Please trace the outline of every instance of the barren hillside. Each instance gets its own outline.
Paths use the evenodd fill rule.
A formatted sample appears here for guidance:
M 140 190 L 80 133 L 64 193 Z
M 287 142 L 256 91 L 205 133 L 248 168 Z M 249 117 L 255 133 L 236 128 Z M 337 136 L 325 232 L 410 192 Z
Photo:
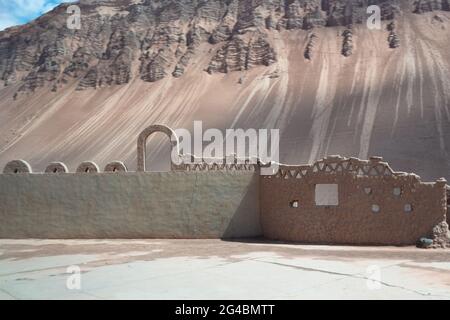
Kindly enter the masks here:
M 366 158 L 371 155 L 382 155 L 395 169 L 416 172 L 425 179 L 450 178 L 450 12 L 448 1 L 281 0 L 125 1 L 81 1 L 81 30 L 72 30 L 66 27 L 68 4 L 62 5 L 31 23 L 0 32 L 0 169 L 9 160 L 20 158 L 29 161 L 35 171 L 42 171 L 50 161 L 64 161 L 72 172 L 81 161 L 94 160 L 102 167 L 111 160 L 124 160 L 131 170 L 136 167 L 135 141 L 139 132 L 148 125 L 158 123 L 191 129 L 194 120 L 203 120 L 205 128 L 279 128 L 281 132 L 281 161 L 285 163 L 307 163 L 328 154 L 337 154 Z M 155 138 L 149 144 L 154 170 L 167 167 L 168 153 L 164 138 Z M 368 30 L 366 9 L 369 4 L 380 4 L 383 19 L 381 30 Z

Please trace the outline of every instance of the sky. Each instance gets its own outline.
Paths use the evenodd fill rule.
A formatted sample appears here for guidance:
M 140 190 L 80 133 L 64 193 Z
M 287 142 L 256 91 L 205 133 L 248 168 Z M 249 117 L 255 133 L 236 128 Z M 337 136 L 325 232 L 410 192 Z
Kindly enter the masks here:
M 59 4 L 63 2 L 70 2 L 74 1 L 60 0 L 0 0 L 0 30 L 3 30 L 8 27 L 23 24 L 28 22 L 51 10 Z

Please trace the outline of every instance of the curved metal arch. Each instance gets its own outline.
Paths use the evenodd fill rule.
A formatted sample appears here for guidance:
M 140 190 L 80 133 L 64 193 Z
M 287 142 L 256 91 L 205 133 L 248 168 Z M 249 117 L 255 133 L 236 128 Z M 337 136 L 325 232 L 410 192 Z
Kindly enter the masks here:
M 175 147 L 178 155 L 179 153 L 179 142 L 178 138 L 176 134 L 170 127 L 163 125 L 151 125 L 142 131 L 138 138 L 137 143 L 137 171 L 141 172 L 146 171 L 146 144 L 148 137 L 154 133 L 159 132 L 163 133 L 168 137 L 171 144 L 172 148 Z

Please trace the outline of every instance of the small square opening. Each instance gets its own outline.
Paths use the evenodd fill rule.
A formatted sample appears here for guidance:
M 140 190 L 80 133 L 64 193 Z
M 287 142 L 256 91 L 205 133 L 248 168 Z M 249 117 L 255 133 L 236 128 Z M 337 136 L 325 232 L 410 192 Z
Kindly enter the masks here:
M 338 184 L 317 184 L 315 187 L 315 202 L 317 206 L 336 206 L 339 204 L 338 195 Z

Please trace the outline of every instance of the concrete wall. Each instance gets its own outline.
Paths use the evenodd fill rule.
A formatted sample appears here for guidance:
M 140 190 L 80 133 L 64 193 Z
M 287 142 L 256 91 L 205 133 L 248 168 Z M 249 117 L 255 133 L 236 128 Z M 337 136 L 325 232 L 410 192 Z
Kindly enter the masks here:
M 300 167 L 286 166 L 275 176 L 261 178 L 261 220 L 264 236 L 269 239 L 313 243 L 403 245 L 415 244 L 420 237 L 432 237 L 433 227 L 446 219 L 446 182 L 422 183 L 418 176 L 391 172 L 386 163 L 354 160 L 354 168 L 350 169 L 339 167 L 343 160 L 329 161 L 330 167 L 332 163 L 339 164 L 330 170 L 327 166 L 327 161 L 321 162 L 320 170 L 317 165 Z M 322 206 L 316 205 L 315 189 L 317 184 L 338 184 L 338 205 Z M 380 168 L 380 172 L 371 172 L 374 167 Z M 298 207 L 291 206 L 294 200 L 298 201 Z M 401 193 L 397 194 L 400 188 Z M 364 168 L 365 172 L 360 172 Z M 394 188 L 398 188 L 394 193 Z
M 209 172 L 122 173 L 13 174 L 0 174 L 0 238 L 215 238 L 248 237 L 261 235 L 259 216 L 259 177 L 257 173 L 248 171 L 222 172 Z

